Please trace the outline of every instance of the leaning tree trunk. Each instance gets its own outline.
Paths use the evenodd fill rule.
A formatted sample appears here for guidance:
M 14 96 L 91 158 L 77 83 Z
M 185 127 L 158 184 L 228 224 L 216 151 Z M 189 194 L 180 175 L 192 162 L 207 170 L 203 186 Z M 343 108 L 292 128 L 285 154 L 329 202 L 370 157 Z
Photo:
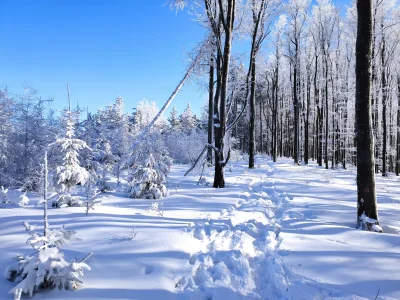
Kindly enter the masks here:
M 357 4 L 358 18 L 358 22 L 356 48 L 356 128 L 357 154 L 357 190 L 358 194 L 357 209 L 357 228 L 369 230 L 381 231 L 379 224 L 375 189 L 374 160 L 374 142 L 372 126 L 371 103 L 371 50 L 372 28 L 372 0 L 358 0 Z

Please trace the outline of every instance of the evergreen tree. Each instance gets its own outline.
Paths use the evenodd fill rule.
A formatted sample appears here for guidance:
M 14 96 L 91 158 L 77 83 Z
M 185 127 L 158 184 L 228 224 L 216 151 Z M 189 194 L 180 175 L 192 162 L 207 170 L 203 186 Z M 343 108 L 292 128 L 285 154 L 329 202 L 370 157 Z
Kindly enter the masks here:
M 186 108 L 180 116 L 181 117 L 179 117 L 182 129 L 183 130 L 187 132 L 191 131 L 192 129 L 196 128 L 197 124 L 197 122 L 196 118 L 193 114 L 190 103 L 189 103 Z
M 63 114 L 63 118 L 66 128 L 65 137 L 60 139 L 49 145 L 55 153 L 61 153 L 63 156 L 61 165 L 57 166 L 53 174 L 53 183 L 60 195 L 57 201 L 53 202 L 53 206 L 60 207 L 65 205 L 72 206 L 81 205 L 82 203 L 70 195 L 71 188 L 79 184 L 83 185 L 89 178 L 89 174 L 87 170 L 80 165 L 79 156 L 79 151 L 83 149 L 90 149 L 87 145 L 85 141 L 75 138 L 74 137 L 74 126 L 77 115 L 69 109 L 66 109 Z
M 128 177 L 128 187 L 126 191 L 131 198 L 159 199 L 168 195 L 167 190 L 165 185 L 172 161 L 162 141 L 161 135 L 156 132 L 152 133 L 148 133 L 142 142 L 134 149 L 129 161 L 130 173 Z
M 168 120 L 170 127 L 171 131 L 176 131 L 180 129 L 180 121 L 178 116 L 178 112 L 175 105 L 173 107 L 170 113 L 170 118 L 169 116 Z

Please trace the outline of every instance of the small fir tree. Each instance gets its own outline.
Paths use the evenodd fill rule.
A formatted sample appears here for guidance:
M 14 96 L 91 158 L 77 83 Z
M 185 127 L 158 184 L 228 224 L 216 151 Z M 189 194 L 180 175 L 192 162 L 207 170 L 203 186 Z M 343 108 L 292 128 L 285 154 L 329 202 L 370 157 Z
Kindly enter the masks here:
M 197 118 L 193 114 L 190 103 L 189 103 L 184 111 L 180 116 L 180 123 L 182 128 L 185 132 L 189 132 L 197 126 Z
M 180 122 L 177 109 L 176 110 L 176 106 L 173 106 L 172 111 L 171 109 L 170 115 L 168 119 L 169 124 L 170 126 L 170 130 L 172 131 L 176 131 L 180 129 Z
M 13 294 L 28 293 L 31 297 L 33 292 L 41 289 L 54 288 L 73 290 L 83 283 L 79 277 L 83 276 L 83 270 L 90 270 L 90 267 L 82 260 L 77 262 L 73 260 L 70 262 L 65 261 L 63 253 L 60 252 L 60 247 L 74 238 L 75 232 L 63 229 L 59 230 L 49 230 L 45 236 L 32 230 L 32 226 L 25 222 L 23 223 L 30 236 L 27 242 L 35 251 L 27 256 L 18 255 L 14 258 L 15 262 L 7 267 L 4 273 L 7 280 L 19 283 L 13 288 L 9 292 Z
M 59 230 L 49 230 L 48 226 L 47 205 L 47 153 L 46 151 L 44 162 L 44 211 L 43 220 L 44 222 L 43 233 L 39 233 L 33 230 L 33 226 L 26 222 L 23 224 L 30 237 L 27 241 L 35 251 L 31 254 L 25 256 L 19 255 L 14 258 L 15 262 L 7 267 L 4 273 L 5 278 L 18 284 L 9 292 L 14 294 L 14 299 L 20 299 L 22 293 L 28 293 L 31 297 L 33 292 L 41 289 L 54 288 L 74 290 L 83 282 L 79 277 L 83 276 L 83 270 L 90 270 L 90 267 L 84 262 L 93 254 L 91 253 L 81 260 L 77 262 L 73 260 L 69 263 L 64 260 L 64 255 L 60 252 L 60 248 L 72 240 L 76 240 L 74 231 L 65 230 L 65 226 Z
M 89 178 L 89 173 L 85 168 L 80 165 L 79 156 L 79 151 L 86 148 L 86 149 L 90 150 L 85 141 L 80 139 L 74 138 L 74 127 L 75 121 L 78 117 L 77 113 L 73 112 L 69 109 L 64 111 L 63 119 L 66 125 L 66 130 L 65 137 L 58 140 L 49 146 L 63 155 L 62 165 L 56 167 L 55 171 L 53 173 L 53 183 L 59 194 L 59 199 L 52 203 L 54 207 L 71 206 L 82 206 L 82 201 L 76 198 L 71 196 L 71 188 L 72 188 L 79 184 L 84 185 Z
M 165 197 L 168 193 L 165 185 L 172 161 L 168 154 L 168 153 L 163 144 L 159 134 L 154 133 L 148 135 L 145 139 L 133 152 L 130 158 L 130 164 L 131 172 L 128 178 L 128 184 L 127 192 L 130 198 L 158 199 Z

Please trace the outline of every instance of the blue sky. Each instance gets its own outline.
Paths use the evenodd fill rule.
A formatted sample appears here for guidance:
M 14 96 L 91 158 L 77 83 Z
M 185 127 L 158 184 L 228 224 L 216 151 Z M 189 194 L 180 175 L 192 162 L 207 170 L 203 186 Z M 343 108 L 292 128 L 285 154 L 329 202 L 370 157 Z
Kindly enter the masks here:
M 39 95 L 45 98 L 54 97 L 53 108 L 61 109 L 67 105 L 66 84 L 70 84 L 71 98 L 74 104 L 78 101 L 81 108 L 88 107 L 92 112 L 111 103 L 120 95 L 124 98 L 127 112 L 131 112 L 138 102 L 144 98 L 156 102 L 161 107 L 178 83 L 186 69 L 187 52 L 203 39 L 205 32 L 185 11 L 177 14 L 164 4 L 167 0 L 134 1 L 130 0 L 0 0 L 0 85 L 7 85 L 12 93 L 22 93 L 24 84 L 28 84 L 39 90 Z M 200 109 L 207 97 L 206 91 L 199 89 L 195 84 L 185 85 L 173 103 L 181 113 L 189 101 L 195 113 L 200 114 Z M 339 6 L 351 2 L 341 0 Z M 247 41 L 240 42 L 245 49 Z
M 166 0 L 137 1 L 127 0 L 62 0 L 55 1 L 33 0 L 0 0 L 0 16 L 0 85 L 7 85 L 12 93 L 22 93 L 24 84 L 31 84 L 43 98 L 54 97 L 53 108 L 60 109 L 67 105 L 66 84 L 70 84 L 72 103 L 78 101 L 81 107 L 88 107 L 91 112 L 114 101 L 119 94 L 124 98 L 127 112 L 143 98 L 156 102 L 160 108 L 181 79 L 186 67 L 186 52 L 203 39 L 205 32 L 185 11 L 177 14 L 164 4 Z M 189 101 L 194 111 L 199 112 L 207 93 L 200 90 L 192 84 L 185 86 L 174 102 L 181 112 Z

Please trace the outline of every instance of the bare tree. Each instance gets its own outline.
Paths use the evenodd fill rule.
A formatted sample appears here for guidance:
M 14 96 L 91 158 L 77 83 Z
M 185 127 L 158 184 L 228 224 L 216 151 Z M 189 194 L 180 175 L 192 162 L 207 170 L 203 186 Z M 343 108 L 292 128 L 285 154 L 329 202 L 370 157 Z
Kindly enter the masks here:
M 372 0 L 358 0 L 357 5 L 358 19 L 356 49 L 356 130 L 357 152 L 357 190 L 358 194 L 357 207 L 357 228 L 376 231 L 382 231 L 379 224 L 376 197 L 374 167 L 375 162 L 374 155 L 374 141 L 372 127 L 371 100 L 371 64 L 372 30 Z

